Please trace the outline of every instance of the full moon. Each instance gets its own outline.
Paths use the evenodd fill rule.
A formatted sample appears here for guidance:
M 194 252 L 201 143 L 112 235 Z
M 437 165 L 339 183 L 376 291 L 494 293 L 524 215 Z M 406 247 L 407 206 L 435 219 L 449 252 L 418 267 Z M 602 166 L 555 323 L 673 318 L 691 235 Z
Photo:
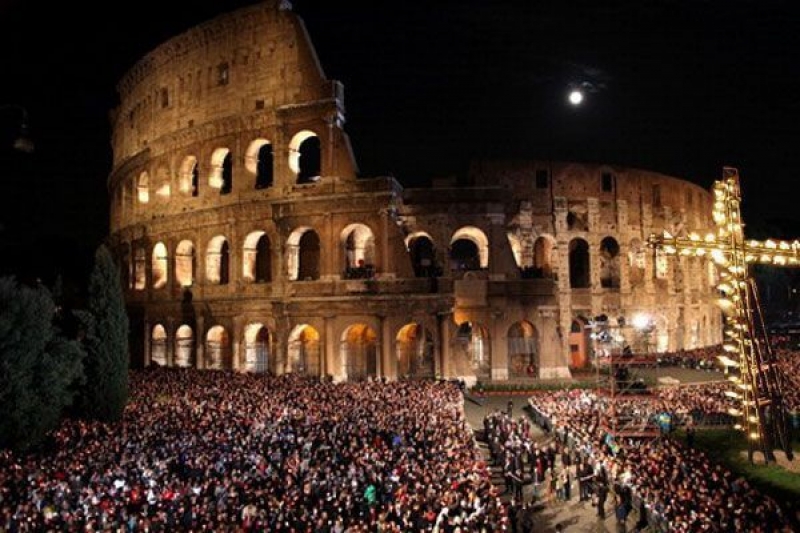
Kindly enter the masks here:
M 579 90 L 572 90 L 569 94 L 568 98 L 570 103 L 575 106 L 580 105 L 584 97 L 582 92 Z

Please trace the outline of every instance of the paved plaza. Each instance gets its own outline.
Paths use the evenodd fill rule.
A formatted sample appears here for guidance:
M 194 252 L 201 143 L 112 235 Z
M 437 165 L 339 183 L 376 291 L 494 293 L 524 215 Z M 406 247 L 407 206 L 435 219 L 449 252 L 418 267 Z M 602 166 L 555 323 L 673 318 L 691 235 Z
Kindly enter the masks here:
M 622 531 L 614 516 L 613 504 L 614 498 L 611 494 L 606 503 L 606 519 L 601 521 L 597 516 L 597 510 L 588 502 L 580 502 L 575 496 L 570 502 L 564 502 L 547 498 L 545 490 L 544 497 L 533 505 L 533 514 L 534 532 L 555 532 L 558 524 L 562 525 L 563 531 L 575 533 L 582 532 L 610 533 Z M 480 439 L 483 428 L 483 419 L 489 413 L 495 410 L 507 410 L 509 400 L 513 401 L 513 417 L 528 416 L 523 409 L 527 403 L 527 396 L 523 394 L 515 395 L 499 395 L 487 396 L 476 403 L 469 394 L 465 398 L 465 414 L 478 439 L 479 446 L 489 455 L 485 445 Z M 637 373 L 658 382 L 659 378 L 668 378 L 683 383 L 699 383 L 724 379 L 723 373 L 677 367 L 639 368 Z M 546 444 L 551 438 L 534 424 L 532 428 L 534 441 Z M 639 516 L 635 508 L 628 519 L 626 530 L 632 530 Z M 524 486 L 524 497 L 526 502 L 531 502 L 533 498 L 533 488 L 530 483 Z M 493 480 L 502 492 L 505 488 L 501 474 L 497 472 Z M 509 500 L 510 495 L 502 495 L 505 500 Z

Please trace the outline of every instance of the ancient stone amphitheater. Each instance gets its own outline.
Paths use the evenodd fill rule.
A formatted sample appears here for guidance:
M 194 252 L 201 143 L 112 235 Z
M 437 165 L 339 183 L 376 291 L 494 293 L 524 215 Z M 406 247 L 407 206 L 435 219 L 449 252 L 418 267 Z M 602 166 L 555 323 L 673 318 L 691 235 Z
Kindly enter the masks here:
M 111 241 L 118 258 L 131 318 L 133 363 L 327 375 L 339 380 L 370 377 L 459 377 L 469 380 L 562 377 L 590 362 L 594 346 L 589 325 L 599 314 L 624 321 L 613 333 L 635 352 L 700 347 L 720 342 L 720 317 L 713 303 L 714 270 L 705 258 L 663 256 L 645 246 L 652 231 L 711 227 L 709 192 L 692 183 L 653 172 L 612 166 L 545 161 L 496 161 L 474 163 L 464 181 L 440 180 L 425 188 L 405 188 L 392 177 L 360 177 L 344 125 L 343 85 L 325 77 L 301 19 L 283 2 L 271 0 L 221 16 L 170 39 L 141 59 L 118 84 L 120 103 L 112 115 L 114 159 L 108 182 L 111 202 Z

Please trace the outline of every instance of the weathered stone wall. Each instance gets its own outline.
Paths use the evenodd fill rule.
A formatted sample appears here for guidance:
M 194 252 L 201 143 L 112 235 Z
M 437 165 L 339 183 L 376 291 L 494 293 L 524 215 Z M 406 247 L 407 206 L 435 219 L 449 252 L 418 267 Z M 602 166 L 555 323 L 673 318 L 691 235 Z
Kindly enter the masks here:
M 652 349 L 692 348 L 720 342 L 719 314 L 712 304 L 711 271 L 703 259 L 657 258 L 645 246 L 649 233 L 667 229 L 674 233 L 711 226 L 709 192 L 683 180 L 651 172 L 604 165 L 532 161 L 475 163 L 463 185 L 438 180 L 433 188 L 405 190 L 391 178 L 357 179 L 355 160 L 344 129 L 343 88 L 325 77 L 300 19 L 273 0 L 214 19 L 168 41 L 143 58 L 119 83 L 120 103 L 113 120 L 114 165 L 109 177 L 112 233 L 139 347 L 135 361 L 279 372 L 302 371 L 349 379 L 368 375 L 502 379 L 528 376 L 527 362 L 539 377 L 565 377 L 580 358 L 585 362 L 591 344 L 584 337 L 586 320 L 601 313 L 629 318 L 645 312 L 655 325 Z M 309 141 L 318 158 L 319 170 L 305 182 L 300 178 Z M 583 245 L 585 264 L 569 258 Z M 271 165 L 259 150 L 271 148 Z

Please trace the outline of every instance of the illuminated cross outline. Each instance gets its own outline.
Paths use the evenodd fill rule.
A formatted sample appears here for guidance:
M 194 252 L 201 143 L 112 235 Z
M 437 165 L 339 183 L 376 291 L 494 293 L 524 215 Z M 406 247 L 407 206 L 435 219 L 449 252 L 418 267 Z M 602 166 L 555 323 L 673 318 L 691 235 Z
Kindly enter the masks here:
M 784 450 L 788 459 L 792 458 L 791 441 L 788 427 L 788 412 L 783 393 L 785 377 L 776 364 L 760 308 L 756 284 L 749 274 L 749 264 L 756 263 L 780 266 L 800 266 L 800 243 L 769 239 L 765 241 L 745 240 L 740 208 L 741 198 L 738 169 L 724 166 L 722 180 L 715 181 L 713 188 L 714 199 L 713 214 L 716 231 L 703 237 L 694 232 L 685 237 L 675 236 L 665 231 L 660 235 L 652 234 L 647 241 L 650 246 L 667 254 L 703 257 L 710 256 L 718 268 L 720 297 L 719 303 L 725 316 L 723 349 L 735 357 L 722 356 L 718 359 L 727 367 L 738 369 L 738 375 L 732 374 L 727 378 L 734 382 L 736 390 L 728 391 L 727 395 L 740 400 L 740 408 L 732 409 L 728 413 L 740 419 L 735 427 L 747 433 L 751 462 L 756 445 L 762 450 L 766 462 L 775 460 L 773 449 L 778 447 Z

